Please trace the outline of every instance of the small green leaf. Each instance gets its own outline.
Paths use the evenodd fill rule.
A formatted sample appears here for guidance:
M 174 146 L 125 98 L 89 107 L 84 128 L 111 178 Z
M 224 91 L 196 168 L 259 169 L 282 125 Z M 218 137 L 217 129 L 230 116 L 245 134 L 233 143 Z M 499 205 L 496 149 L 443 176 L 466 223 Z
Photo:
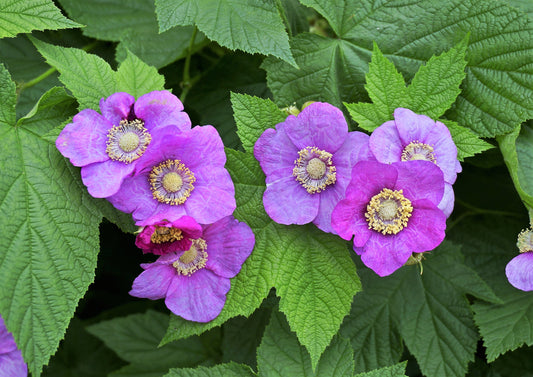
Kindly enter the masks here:
M 80 49 L 59 47 L 45 43 L 34 38 L 31 40 L 50 65 L 56 68 L 61 74 L 59 78 L 62 83 L 72 92 L 78 101 L 81 109 L 88 108 L 99 110 L 99 100 L 116 92 L 116 72 L 112 70 L 108 63 L 98 56 L 88 53 Z
M 447 120 L 439 120 L 447 126 L 451 134 L 453 140 L 457 148 L 457 157 L 459 161 L 463 161 L 465 157 L 469 157 L 495 147 L 493 145 L 481 139 L 474 133 L 470 129 L 460 126 L 455 122 Z
M 229 363 L 227 364 L 220 364 L 213 367 L 200 367 L 193 369 L 172 369 L 163 377 L 257 377 L 255 373 L 247 366 L 234 363 Z
M 117 83 L 116 90 L 126 92 L 137 98 L 146 93 L 153 91 L 164 89 L 165 80 L 163 76 L 158 73 L 156 68 L 149 66 L 129 51 L 127 51 L 127 57 L 120 65 L 116 74 Z
M 43 136 L 75 113 L 75 101 L 61 88 L 54 88 L 44 94 L 34 109 L 15 125 L 15 84 L 9 79 L 9 74 L 0 64 L 0 131 L 4 142 L 0 160 L 0 169 L 4 177 L 0 181 L 0 212 L 10 214 L 0 218 L 0 226 L 5 236 L 6 245 L 0 257 L 0 310 L 34 376 L 39 376 L 42 367 L 56 350 L 80 299 L 93 281 L 99 247 L 98 226 L 102 217 L 92 204 L 79 179 L 79 172 L 64 159 L 53 145 Z
M 51 0 L 3 0 L 0 6 L 0 38 L 9 37 L 13 37 L 20 33 L 28 33 L 34 30 L 42 30 L 49 29 L 54 30 L 68 28 L 73 28 L 83 26 L 64 17 Z
M 354 377 L 405 377 L 405 371 L 407 362 L 403 362 L 392 366 L 386 367 L 368 372 L 355 375 Z
M 311 359 L 305 348 L 300 345 L 297 338 L 281 312 L 273 312 L 269 324 L 266 329 L 257 353 L 259 377 L 277 377 L 300 376 L 333 377 L 352 376 L 354 367 L 353 350 L 348 341 L 339 337 L 335 337 L 320 359 L 315 369 L 311 368 Z
M 376 105 L 369 103 L 354 103 L 350 104 L 345 102 L 344 104 L 353 120 L 357 122 L 359 127 L 364 130 L 370 132 L 374 131 L 379 126 L 393 117 L 392 114 L 388 117 L 385 118 L 383 113 L 380 113 Z
M 237 132 L 245 150 L 248 152 L 253 153 L 254 144 L 264 131 L 269 128 L 274 128 L 276 124 L 283 122 L 286 118 L 287 114 L 281 111 L 273 102 L 268 99 L 264 99 L 243 94 L 231 93 L 231 99 L 235 121 L 237 125 Z
M 176 25 L 184 26 L 194 24 L 209 38 L 230 49 L 239 49 L 249 53 L 261 53 L 267 55 L 272 55 L 282 59 L 293 66 L 297 67 L 291 52 L 286 31 L 276 6 L 271 1 L 249 0 L 156 0 L 156 12 L 161 32 L 165 31 Z

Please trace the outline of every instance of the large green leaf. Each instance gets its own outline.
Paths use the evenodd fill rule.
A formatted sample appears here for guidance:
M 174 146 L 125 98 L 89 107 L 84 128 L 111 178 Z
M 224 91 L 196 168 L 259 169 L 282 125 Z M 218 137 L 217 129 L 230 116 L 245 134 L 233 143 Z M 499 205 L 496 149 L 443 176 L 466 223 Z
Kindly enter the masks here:
M 81 184 L 78 171 L 69 164 L 46 138 L 47 133 L 75 112 L 75 101 L 61 88 L 55 88 L 46 93 L 32 111 L 15 123 L 15 86 L 6 70 L 0 65 L 0 132 L 3 142 L 0 161 L 0 168 L 3 177 L 0 181 L 0 211 L 8 216 L 2 216 L 0 224 L 6 243 L 0 257 L 0 310 L 34 376 L 38 376 L 43 366 L 55 351 L 73 314 L 78 302 L 94 278 L 98 248 L 98 225 L 102 216 L 93 206 Z
M 64 17 L 51 0 L 3 0 L 0 6 L 0 38 L 9 37 L 13 37 L 20 33 L 28 33 L 34 30 L 41 30 L 50 29 L 54 30 L 68 28 L 78 27 L 83 26 Z
M 294 59 L 291 53 L 287 34 L 281 18 L 273 1 L 248 0 L 156 0 L 156 11 L 161 33 L 177 25 L 185 26 L 194 24 L 209 38 L 230 49 L 239 49 L 249 53 L 261 53 L 267 55 L 272 55 L 282 59 L 296 67 Z
M 314 366 L 338 329 L 343 318 L 348 313 L 353 296 L 361 287 L 344 241 L 337 237 L 320 231 L 312 225 L 300 226 L 284 226 L 274 223 L 264 211 L 262 201 L 264 189 L 264 176 L 257 162 L 252 155 L 231 150 L 227 150 L 228 161 L 226 167 L 232 176 L 236 189 L 237 209 L 233 215 L 240 220 L 247 222 L 253 229 L 256 239 L 256 245 L 250 258 L 246 261 L 240 274 L 232 280 L 232 286 L 225 306 L 220 316 L 207 325 L 188 322 L 173 316 L 165 341 L 183 337 L 202 331 L 237 315 L 249 315 L 261 302 L 271 287 L 275 287 L 280 298 L 280 308 L 287 316 L 290 326 L 296 333 L 300 342 L 308 349 Z
M 309 100 L 322 100 L 338 106 L 343 102 L 365 101 L 366 95 L 363 90 L 364 76 L 374 40 L 408 79 L 412 78 L 422 62 L 427 61 L 434 55 L 453 47 L 470 32 L 467 56 L 466 78 L 462 86 L 462 91 L 452 110 L 447 115 L 482 136 L 492 136 L 509 132 L 523 121 L 533 116 L 533 91 L 528 83 L 532 81 L 533 66 L 529 63 L 533 40 L 530 36 L 532 27 L 526 15 L 502 2 L 494 0 L 453 0 L 437 3 L 431 0 L 418 0 L 407 2 L 400 0 L 377 2 L 366 0 L 355 2 L 347 0 L 302 0 L 303 4 L 313 7 L 327 19 L 338 38 L 328 38 L 311 34 L 300 34 L 291 41 L 291 47 L 296 61 L 301 69 L 297 70 L 288 64 L 271 58 L 265 61 L 269 86 L 273 92 L 277 103 L 284 106 L 296 101 L 300 104 Z
M 125 2 L 120 0 L 95 0 L 84 2 L 73 0 L 60 0 L 61 4 L 72 18 L 87 25 L 83 30 L 84 34 L 97 39 L 120 42 L 118 46 L 119 60 L 122 61 L 126 56 L 126 50 L 129 50 L 145 62 L 158 68 L 166 65 L 184 56 L 193 32 L 193 27 L 175 27 L 163 33 L 159 33 L 153 0 L 130 0 Z M 198 35 L 196 40 L 199 44 L 206 38 L 202 35 Z
M 474 218 L 465 221 L 450 234 L 452 238 L 462 243 L 468 263 L 477 270 L 484 279 L 492 286 L 494 290 L 503 300 L 503 304 L 494 304 L 479 302 L 474 303 L 475 320 L 483 339 L 484 344 L 487 349 L 487 358 L 489 362 L 494 360 L 500 355 L 510 350 L 514 350 L 524 344 L 533 345 L 533 295 L 529 292 L 524 292 L 514 288 L 507 281 L 505 274 L 505 266 L 518 252 L 516 245 L 516 238 L 521 226 L 526 225 L 512 219 L 492 216 Z
M 404 267 L 389 277 L 380 278 L 368 269 L 358 270 L 363 282 L 364 290 L 355 297 L 351 315 L 347 317 L 341 331 L 342 335 L 350 338 L 354 349 L 357 350 L 356 361 L 363 363 L 363 367 L 356 366 L 357 370 L 381 367 L 396 362 L 401 353 L 401 344 L 397 338 L 400 334 L 411 353 L 415 356 L 423 374 L 429 376 L 464 376 L 469 361 L 473 360 L 478 337 L 471 310 L 465 295 L 467 293 L 492 302 L 500 301 L 492 291 L 471 268 L 466 266 L 457 246 L 446 241 L 427 257 L 422 275 L 417 266 Z
M 167 374 L 163 377 L 256 377 L 256 374 L 247 366 L 234 363 L 230 363 L 226 364 L 220 364 L 213 367 L 201 367 L 193 369 L 173 369 Z
M 406 362 L 401 363 L 391 366 L 382 368 L 368 372 L 355 375 L 354 377 L 405 377 Z

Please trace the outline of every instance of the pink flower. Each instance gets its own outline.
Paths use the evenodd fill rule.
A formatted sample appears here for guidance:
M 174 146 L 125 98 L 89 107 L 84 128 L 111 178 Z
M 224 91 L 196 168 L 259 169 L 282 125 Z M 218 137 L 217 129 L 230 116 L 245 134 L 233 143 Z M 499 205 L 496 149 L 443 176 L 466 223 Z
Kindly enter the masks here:
M 183 251 L 173 251 L 158 258 L 156 262 L 141 265 L 144 270 L 135 280 L 130 294 L 135 297 L 148 298 L 153 300 L 164 298 L 166 306 L 175 314 L 189 320 L 199 322 L 209 322 L 219 315 L 225 303 L 226 295 L 230 288 L 230 279 L 239 273 L 243 264 L 253 250 L 255 242 L 254 234 L 248 225 L 228 216 L 210 225 L 202 226 L 203 232 L 200 238 L 193 239 L 190 249 Z
M 23 360 L 21 351 L 18 349 L 12 334 L 8 332 L 3 320 L 0 315 L 0 376 L 19 377 L 26 377 L 28 373 L 27 370 L 27 366 Z

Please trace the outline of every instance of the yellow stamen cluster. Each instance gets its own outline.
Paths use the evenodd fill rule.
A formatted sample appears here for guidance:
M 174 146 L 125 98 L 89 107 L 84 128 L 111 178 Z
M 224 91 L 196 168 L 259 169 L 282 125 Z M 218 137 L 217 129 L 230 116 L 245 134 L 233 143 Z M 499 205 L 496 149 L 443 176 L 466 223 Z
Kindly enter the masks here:
M 378 194 L 373 196 L 367 206 L 367 211 L 365 215 L 369 228 L 381 233 L 385 235 L 398 233 L 407 226 L 409 218 L 411 217 L 413 209 L 411 201 L 403 196 L 403 190 L 392 190 L 385 188 Z
M 183 235 L 181 230 L 177 228 L 171 227 L 157 226 L 156 224 L 155 229 L 150 238 L 151 243 L 159 244 L 167 242 L 172 242 L 177 241 L 183 239 Z
M 207 262 L 208 255 L 206 251 L 207 247 L 206 241 L 200 238 L 192 241 L 191 248 L 183 253 L 178 260 L 173 263 L 173 266 L 176 270 L 179 275 L 191 276 L 195 272 L 205 267 Z
M 324 190 L 327 186 L 336 183 L 336 168 L 332 162 L 332 154 L 314 147 L 306 147 L 298 152 L 299 158 L 294 162 L 295 166 L 293 169 L 293 175 L 300 184 L 311 194 L 318 193 Z
M 422 160 L 430 161 L 436 164 L 436 159 L 434 155 L 434 148 L 428 144 L 422 143 L 418 141 L 413 141 L 406 146 L 403 151 L 401 157 L 401 161 Z
M 151 141 L 151 136 L 144 126 L 143 121 L 136 119 L 132 121 L 121 120 L 119 126 L 113 126 L 109 131 L 107 135 L 106 148 L 106 152 L 110 159 L 123 162 L 127 164 L 137 159 L 143 155 L 147 147 Z
M 196 180 L 193 173 L 179 160 L 171 160 L 169 159 L 153 167 L 149 177 L 150 188 L 155 199 L 162 203 L 173 205 L 179 205 L 184 203 L 190 195 L 194 188 L 193 184 Z
M 520 253 L 531 252 L 533 252 L 533 230 L 531 229 L 524 229 L 519 233 L 517 242 L 517 246 L 519 250 Z

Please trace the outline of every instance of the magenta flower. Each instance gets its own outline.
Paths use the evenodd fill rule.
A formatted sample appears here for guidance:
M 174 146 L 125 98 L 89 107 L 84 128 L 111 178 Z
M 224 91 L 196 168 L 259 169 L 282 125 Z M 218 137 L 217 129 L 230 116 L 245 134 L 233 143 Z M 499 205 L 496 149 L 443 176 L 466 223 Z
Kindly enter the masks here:
M 119 191 L 107 199 L 118 209 L 127 213 L 131 213 L 139 226 L 151 225 L 164 219 L 171 223 L 183 216 L 192 216 L 200 225 L 213 223 L 226 216 L 231 215 L 236 207 L 234 195 L 234 185 L 228 172 L 224 167 L 226 160 L 223 143 L 216 129 L 211 126 L 199 126 L 179 132 L 171 125 L 154 132 L 151 148 L 145 152 L 143 158 L 137 165 L 133 175 L 125 179 Z
M 192 240 L 201 237 L 202 233 L 202 228 L 192 217 L 184 216 L 171 223 L 164 220 L 147 226 L 137 235 L 135 243 L 145 253 L 152 253 L 158 255 L 162 255 L 177 251 L 189 250 L 192 244 Z
M 255 241 L 254 234 L 248 225 L 228 216 L 211 225 L 203 226 L 203 233 L 201 237 L 193 240 L 190 249 L 183 251 L 176 251 L 159 257 L 156 262 L 141 265 L 144 270 L 135 280 L 130 294 L 135 297 L 148 298 L 153 300 L 164 298 L 166 306 L 175 314 L 189 320 L 199 322 L 209 322 L 219 315 L 225 303 L 226 295 L 230 288 L 230 280 L 240 272 L 242 265 L 251 253 L 254 247 Z
M 91 195 L 98 198 L 109 197 L 118 191 L 124 178 L 128 176 L 134 171 L 136 164 L 150 146 L 154 129 L 168 125 L 173 125 L 179 130 L 190 129 L 191 123 L 188 115 L 183 111 L 183 106 L 179 99 L 167 91 L 154 91 L 141 96 L 136 102 L 134 97 L 127 93 L 120 92 L 100 101 L 101 114 L 91 109 L 85 109 L 74 116 L 72 123 L 67 124 L 60 134 L 56 141 L 56 146 L 63 156 L 69 158 L 72 164 L 81 168 L 81 174 L 82 180 Z
M 532 228 L 527 230 L 523 230 L 518 236 L 518 240 L 517 244 L 520 254 L 512 259 L 507 265 L 505 269 L 506 275 L 509 282 L 512 285 L 516 288 L 525 291 L 533 291 L 533 232 Z
M 452 185 L 456 179 L 457 175 L 462 169 L 457 157 L 457 149 L 447 127 L 442 123 L 434 120 L 424 115 L 419 115 L 406 108 L 397 108 L 394 112 L 395 120 L 386 122 L 379 127 L 371 134 L 369 143 L 371 151 L 379 162 L 390 163 L 402 161 L 421 160 L 431 161 L 441 168 L 444 174 L 445 188 L 444 195 L 438 207 L 449 217 L 454 208 L 454 195 Z
M 1 316 L 0 317 L 0 376 L 19 377 L 27 377 L 28 374 L 27 367 L 23 359 L 21 351 L 19 350 L 11 333 L 9 333 Z
M 426 161 L 415 161 L 408 163 L 383 164 L 375 161 L 363 161 L 354 166 L 351 182 L 346 192 L 346 198 L 340 201 L 332 212 L 332 226 L 343 239 L 350 240 L 353 236 L 353 249 L 361 258 L 365 265 L 381 276 L 389 275 L 402 266 L 413 253 L 419 253 L 431 250 L 438 246 L 445 237 L 446 215 L 436 206 L 440 203 L 444 190 L 443 172 L 434 164 Z
M 284 122 L 277 124 L 275 129 L 266 129 L 254 145 L 254 154 L 266 176 L 266 190 L 263 197 L 263 202 L 266 212 L 275 222 L 283 224 L 304 224 L 312 222 L 323 231 L 333 232 L 331 225 L 331 212 L 335 206 L 343 197 L 351 175 L 352 167 L 360 160 L 374 159 L 368 147 L 368 135 L 358 132 L 348 132 L 348 126 L 341 111 L 328 103 L 315 102 L 306 107 L 298 116 L 289 115 Z

